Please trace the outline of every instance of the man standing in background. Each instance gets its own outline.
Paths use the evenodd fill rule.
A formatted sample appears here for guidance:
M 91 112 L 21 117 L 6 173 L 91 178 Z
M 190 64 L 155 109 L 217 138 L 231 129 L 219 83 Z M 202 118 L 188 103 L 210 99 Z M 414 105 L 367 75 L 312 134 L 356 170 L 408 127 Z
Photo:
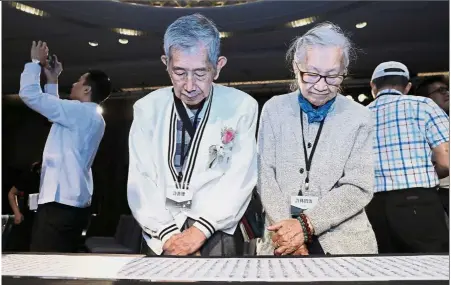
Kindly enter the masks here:
M 47 139 L 43 155 L 41 175 L 41 182 L 37 212 L 33 228 L 31 247 L 31 251 L 54 252 L 76 252 L 79 239 L 88 222 L 90 214 L 89 208 L 93 191 L 93 181 L 91 167 L 105 130 L 105 121 L 98 111 L 99 103 L 103 102 L 111 94 L 111 82 L 107 75 L 100 71 L 90 71 L 81 76 L 71 89 L 70 100 L 63 100 L 58 97 L 58 78 L 62 70 L 62 65 L 55 56 L 55 67 L 50 67 L 48 57 L 48 48 L 46 42 L 32 42 L 31 53 L 31 62 L 26 64 L 21 76 L 19 96 L 27 106 L 44 116 L 53 124 Z M 43 68 L 47 81 L 44 93 L 41 89 L 40 80 L 41 66 Z
M 374 143 L 373 147 L 375 163 L 375 195 L 366 209 L 370 221 L 375 232 L 380 253 L 410 253 L 445 252 L 449 251 L 448 229 L 446 223 L 444 211 L 437 192 L 440 178 L 448 175 L 449 169 L 449 124 L 448 117 L 439 106 L 430 99 L 417 96 L 407 95 L 411 87 L 409 72 L 406 66 L 399 62 L 390 61 L 379 64 L 374 71 L 370 84 L 375 100 L 368 106 L 373 113 L 375 132 Z M 436 163 L 434 168 L 431 155 L 435 155 Z
M 448 84 L 449 80 L 443 76 L 429 76 L 431 77 L 426 77 L 418 84 L 415 95 L 426 97 L 431 99 L 444 111 L 449 115 L 449 86 Z M 438 191 L 444 207 L 447 214 L 449 215 L 449 185 L 450 179 L 448 175 L 447 177 L 440 179 L 440 186 Z M 434 156 L 433 161 L 435 162 Z

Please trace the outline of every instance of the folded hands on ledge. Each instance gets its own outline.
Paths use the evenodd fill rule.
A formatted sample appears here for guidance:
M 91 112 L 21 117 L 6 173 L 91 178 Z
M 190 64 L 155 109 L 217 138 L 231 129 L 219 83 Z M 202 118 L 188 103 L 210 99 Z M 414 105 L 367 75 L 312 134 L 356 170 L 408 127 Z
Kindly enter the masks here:
M 305 235 L 306 235 L 300 222 L 298 219 L 286 219 L 288 220 L 283 220 L 275 224 L 268 227 L 268 230 L 272 232 L 272 240 L 275 247 L 276 248 L 274 252 L 275 255 L 308 255 L 309 253 L 307 247 L 305 243 Z M 310 221 L 307 222 L 312 230 L 312 227 Z

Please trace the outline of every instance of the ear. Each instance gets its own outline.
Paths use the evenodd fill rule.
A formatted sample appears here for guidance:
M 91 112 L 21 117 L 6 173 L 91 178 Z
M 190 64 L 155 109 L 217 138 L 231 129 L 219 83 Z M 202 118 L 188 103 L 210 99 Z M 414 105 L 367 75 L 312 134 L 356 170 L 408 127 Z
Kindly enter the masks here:
M 376 85 L 372 82 L 370 82 L 371 90 L 371 91 L 373 98 L 376 98 L 377 92 Z
M 161 61 L 162 61 L 164 65 L 166 65 L 167 68 L 168 64 L 168 59 L 166 55 L 162 55 L 161 57 Z
M 219 76 L 221 69 L 225 66 L 227 62 L 227 58 L 223 56 L 220 56 L 218 59 L 217 65 L 216 68 L 216 73 L 214 79 L 215 80 L 217 80 Z
M 405 88 L 404 90 L 404 94 L 407 95 L 410 90 L 412 86 L 412 84 L 410 81 Z
M 91 86 L 86 85 L 85 87 L 84 85 L 84 94 L 86 95 L 90 93 L 92 89 Z

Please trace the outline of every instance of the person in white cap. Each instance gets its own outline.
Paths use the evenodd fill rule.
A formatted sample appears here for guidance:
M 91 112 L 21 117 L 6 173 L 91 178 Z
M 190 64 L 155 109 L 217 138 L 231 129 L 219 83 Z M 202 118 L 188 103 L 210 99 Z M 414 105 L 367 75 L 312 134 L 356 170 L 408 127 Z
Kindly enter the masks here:
M 445 252 L 449 251 L 448 229 L 446 223 L 444 211 L 437 193 L 440 178 L 449 174 L 449 124 L 447 115 L 432 99 L 422 97 L 407 95 L 411 87 L 409 72 L 405 65 L 399 62 L 389 61 L 377 66 L 372 76 L 370 85 L 375 99 L 368 107 L 373 113 L 375 133 L 374 141 L 375 193 L 373 199 L 366 209 L 370 221 L 375 232 L 380 253 L 402 253 Z M 436 162 L 435 167 L 431 156 L 435 157 Z

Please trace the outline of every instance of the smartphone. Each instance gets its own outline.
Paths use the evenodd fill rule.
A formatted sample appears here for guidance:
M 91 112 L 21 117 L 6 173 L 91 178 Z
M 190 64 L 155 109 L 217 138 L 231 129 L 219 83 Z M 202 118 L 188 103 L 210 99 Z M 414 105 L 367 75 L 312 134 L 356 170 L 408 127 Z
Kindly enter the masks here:
M 55 68 L 56 60 L 54 55 L 52 55 L 50 56 L 49 54 L 48 59 L 49 65 L 51 69 L 54 69 Z

